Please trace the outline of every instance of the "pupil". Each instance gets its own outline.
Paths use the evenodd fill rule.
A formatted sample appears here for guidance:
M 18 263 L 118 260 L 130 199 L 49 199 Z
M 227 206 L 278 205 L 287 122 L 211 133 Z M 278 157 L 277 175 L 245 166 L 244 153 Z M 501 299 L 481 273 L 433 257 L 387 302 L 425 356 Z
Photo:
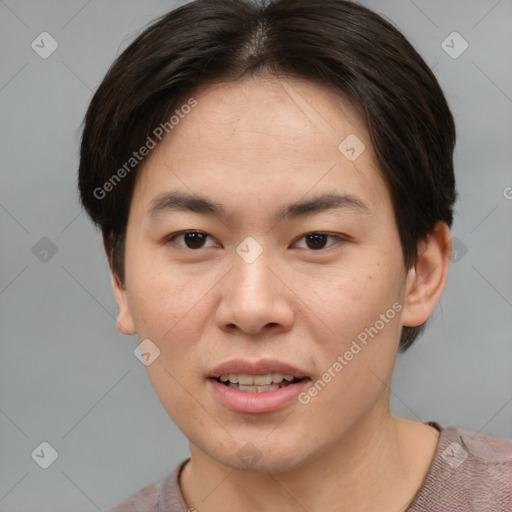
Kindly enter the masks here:
M 204 236 L 206 236 L 202 233 L 196 232 L 190 232 L 185 234 L 185 241 L 186 245 L 190 248 L 200 248 L 204 242 Z M 192 243 L 192 247 L 190 246 Z
M 317 249 L 322 247 L 318 247 L 318 245 L 322 246 L 325 244 L 325 240 L 327 236 L 328 235 L 322 234 L 309 234 L 311 235 L 306 235 L 306 237 L 308 242 L 308 246 L 313 249 L 317 248 Z M 312 242 L 313 246 L 314 247 L 310 247 L 310 242 Z
M 199 248 L 203 245 L 204 241 L 205 234 L 198 232 L 189 232 L 185 234 L 185 241 L 186 245 L 190 248 Z M 319 233 L 306 235 L 307 243 L 309 248 L 313 249 L 317 249 L 322 248 L 325 244 L 327 235 Z

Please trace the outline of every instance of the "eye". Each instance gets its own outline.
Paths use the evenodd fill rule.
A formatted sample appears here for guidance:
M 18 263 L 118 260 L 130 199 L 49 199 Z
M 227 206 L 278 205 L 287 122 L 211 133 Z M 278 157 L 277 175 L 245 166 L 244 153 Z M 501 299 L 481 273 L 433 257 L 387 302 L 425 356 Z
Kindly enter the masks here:
M 340 236 L 336 235 L 332 235 L 328 233 L 318 232 L 314 232 L 305 235 L 298 240 L 305 239 L 307 246 L 303 248 L 310 249 L 316 251 L 324 249 L 324 247 L 328 238 L 334 239 L 336 243 L 344 238 Z
M 171 236 L 166 240 L 169 242 L 173 242 L 178 239 L 182 238 L 185 245 L 178 243 L 176 244 L 189 249 L 199 249 L 204 248 L 204 244 L 206 239 L 211 236 L 203 232 L 199 231 L 186 231 L 184 232 L 178 233 Z
M 174 234 L 167 238 L 167 242 L 173 242 L 182 247 L 193 250 L 205 248 L 205 242 L 207 238 L 211 238 L 209 234 L 199 231 L 185 231 L 183 232 Z M 315 251 L 319 251 L 325 248 L 328 239 L 335 241 L 329 245 L 332 245 L 344 239 L 342 236 L 321 232 L 313 232 L 302 236 L 299 240 L 305 239 L 306 247 L 299 247 L 302 248 L 309 249 Z M 182 239 L 181 243 L 175 241 Z M 210 246 L 216 246 L 215 244 Z

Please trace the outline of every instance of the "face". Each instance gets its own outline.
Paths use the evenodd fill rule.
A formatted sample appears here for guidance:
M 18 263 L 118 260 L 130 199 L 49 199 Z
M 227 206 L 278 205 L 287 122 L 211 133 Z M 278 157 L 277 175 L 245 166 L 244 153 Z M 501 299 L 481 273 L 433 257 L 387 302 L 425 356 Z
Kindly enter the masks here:
M 253 78 L 237 82 L 211 85 L 194 93 L 197 103 L 149 155 L 139 171 L 128 220 L 125 254 L 125 289 L 115 285 L 122 332 L 151 340 L 156 359 L 145 368 L 164 409 L 191 442 L 191 449 L 231 468 L 260 471 L 285 471 L 327 454 L 359 427 L 377 422 L 388 412 L 390 381 L 398 347 L 408 281 L 389 192 L 379 173 L 368 135 L 352 109 L 330 90 L 306 81 Z

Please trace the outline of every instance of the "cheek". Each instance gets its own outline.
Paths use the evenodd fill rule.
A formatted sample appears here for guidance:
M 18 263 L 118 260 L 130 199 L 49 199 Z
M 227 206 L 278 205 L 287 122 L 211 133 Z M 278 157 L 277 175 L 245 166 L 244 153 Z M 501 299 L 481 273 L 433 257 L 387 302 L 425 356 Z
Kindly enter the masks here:
M 309 418 L 320 418 L 311 422 L 316 423 L 320 436 L 329 431 L 332 423 L 337 424 L 341 430 L 348 429 L 362 419 L 385 396 L 394 367 L 400 331 L 399 313 L 400 303 L 388 273 L 378 273 L 379 265 L 371 269 L 363 270 L 356 276 L 345 275 L 331 281 L 325 292 L 330 300 L 324 299 L 318 302 L 316 306 L 320 312 L 320 318 L 325 319 L 331 330 L 322 343 L 317 337 L 322 355 L 317 366 L 317 393 L 305 407 L 309 410 Z M 326 410 L 329 410 L 330 422 L 324 422 Z
M 186 369 L 182 365 L 177 369 L 163 352 L 151 365 L 146 367 L 147 372 L 151 385 L 163 408 L 171 419 L 182 432 L 190 433 L 196 431 L 200 432 L 208 427 L 209 418 L 205 416 L 201 403 L 199 389 L 195 389 L 196 382 L 188 376 Z M 180 358 L 180 354 L 176 354 L 175 358 Z M 180 363 L 184 363 L 183 358 Z
M 400 307 L 397 280 L 400 273 L 390 262 L 361 265 L 356 274 L 354 269 L 338 275 L 336 279 L 331 279 L 323 294 L 317 296 L 324 297 L 315 307 L 331 329 L 322 346 L 322 356 L 317 369 L 320 374 L 320 380 L 329 382 L 323 390 L 323 383 L 318 384 L 322 397 L 315 401 L 311 409 L 321 416 L 323 407 L 330 409 L 338 422 L 353 421 L 372 408 L 386 390 L 384 383 L 389 381 L 393 371 L 400 332 L 399 311 Z
M 182 320 L 189 314 L 194 314 L 193 306 L 206 291 L 204 281 L 183 275 L 179 270 L 172 270 L 166 262 L 158 255 L 157 259 L 150 254 L 145 255 L 141 252 L 129 262 L 132 278 L 130 282 L 131 310 L 138 328 L 139 336 L 141 332 L 147 337 L 154 336 L 155 340 L 163 340 L 178 326 L 183 329 Z
M 133 283 L 133 295 L 137 297 L 134 306 L 136 327 L 140 338 L 150 338 L 157 346 L 160 351 L 159 357 L 146 368 L 151 384 L 161 403 L 173 421 L 181 428 L 186 429 L 189 422 L 200 426 L 204 421 L 196 401 L 190 398 L 198 396 L 202 380 L 198 378 L 199 358 L 198 350 L 208 312 L 208 300 L 203 300 L 211 286 L 204 280 L 197 280 L 186 278 L 179 274 L 163 273 L 154 269 L 152 274 L 146 273 L 146 278 Z
M 335 333 L 338 340 L 348 340 L 354 338 L 359 332 L 372 325 L 399 299 L 397 282 L 400 277 L 392 262 L 385 262 L 365 261 L 361 260 L 357 265 L 339 269 L 330 275 L 328 279 L 316 281 L 308 287 L 303 287 L 305 300 L 308 305 L 312 302 L 311 307 L 326 324 L 330 326 Z
M 195 396 L 197 391 L 195 387 L 201 385 L 200 365 L 201 359 L 204 355 L 204 347 L 200 340 L 208 338 L 213 305 L 211 301 L 212 288 L 219 279 L 187 276 L 179 272 L 167 272 L 159 271 L 155 268 L 152 273 L 142 271 L 133 283 L 133 294 L 136 298 L 132 309 L 139 338 L 149 338 L 155 343 L 160 351 L 160 355 L 152 365 L 146 367 L 151 382 L 162 403 L 170 415 L 175 411 L 181 411 L 190 416 L 195 415 L 189 393 Z

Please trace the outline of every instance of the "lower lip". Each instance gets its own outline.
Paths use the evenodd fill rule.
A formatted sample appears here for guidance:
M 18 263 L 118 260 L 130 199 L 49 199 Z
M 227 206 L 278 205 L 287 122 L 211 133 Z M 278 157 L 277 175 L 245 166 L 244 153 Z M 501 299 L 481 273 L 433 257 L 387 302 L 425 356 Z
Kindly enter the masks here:
M 296 399 L 299 394 L 308 386 L 309 379 L 305 379 L 300 381 L 272 391 L 260 392 L 245 392 L 233 389 L 214 379 L 208 379 L 214 394 L 223 406 L 235 412 L 257 414 L 278 411 Z

